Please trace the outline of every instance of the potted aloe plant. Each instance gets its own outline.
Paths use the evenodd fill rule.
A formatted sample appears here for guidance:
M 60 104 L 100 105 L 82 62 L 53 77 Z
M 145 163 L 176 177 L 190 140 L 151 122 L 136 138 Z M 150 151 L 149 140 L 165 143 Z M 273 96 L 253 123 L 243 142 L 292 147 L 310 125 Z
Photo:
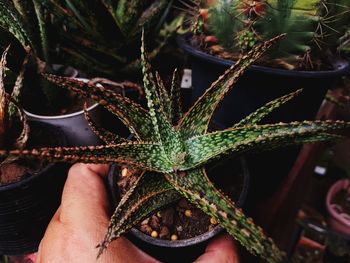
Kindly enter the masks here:
M 237 208 L 235 204 L 212 184 L 206 175 L 204 164 L 226 157 L 236 157 L 249 152 L 302 143 L 308 143 L 339 138 L 334 132 L 350 127 L 350 123 L 342 121 L 307 121 L 271 124 L 257 124 L 261 119 L 278 107 L 298 95 L 299 91 L 274 100 L 246 117 L 229 129 L 208 133 L 208 125 L 217 106 L 250 64 L 256 61 L 277 39 L 262 43 L 254 48 L 215 82 L 195 103 L 184 115 L 179 107 L 179 86 L 174 76 L 170 89 L 166 89 L 160 78 L 151 69 L 143 43 L 141 50 L 144 85 L 148 106 L 148 110 L 109 89 L 73 79 L 45 74 L 48 80 L 67 88 L 79 91 L 84 95 L 92 97 L 120 118 L 127 126 L 135 137 L 135 141 L 124 139 L 90 123 L 98 135 L 105 141 L 106 145 L 92 146 L 25 149 L 21 150 L 0 150 L 0 157 L 9 155 L 74 162 L 99 163 L 115 163 L 123 165 L 129 165 L 142 171 L 131 188 L 118 205 L 112 217 L 105 237 L 99 246 L 98 256 L 107 248 L 108 244 L 129 230 L 152 212 L 172 202 L 176 196 L 181 195 L 206 213 L 252 253 L 260 256 L 269 262 L 281 262 L 284 258 L 284 253 L 280 251 L 272 239 L 268 238 L 260 227 L 256 226 L 251 218 L 246 217 L 241 209 Z
M 15 255 L 36 251 L 48 224 L 59 205 L 62 191 L 66 176 L 67 169 L 67 165 L 37 160 L 29 160 L 24 157 L 18 157 L 10 155 L 0 159 L 0 254 Z M 9 72 L 6 68 L 6 55 L 9 48 L 7 48 L 3 54 L 0 63 L 0 142 L 1 148 L 14 149 L 23 149 L 24 147 L 55 146 L 65 145 L 65 138 L 63 133 L 52 127 L 34 122 L 27 122 L 26 117 L 23 111 L 18 105 L 16 98 L 23 84 L 24 70 L 22 69 L 16 79 L 10 96 L 6 91 L 9 86 L 9 82 L 4 74 Z

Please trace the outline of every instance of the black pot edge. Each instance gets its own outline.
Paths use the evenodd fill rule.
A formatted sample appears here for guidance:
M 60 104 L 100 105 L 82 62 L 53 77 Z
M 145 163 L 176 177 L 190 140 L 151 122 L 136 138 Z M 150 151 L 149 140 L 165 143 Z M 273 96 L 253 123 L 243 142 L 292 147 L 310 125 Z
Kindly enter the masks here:
M 305 71 L 289 70 L 269 67 L 257 65 L 252 65 L 248 70 L 274 75 L 289 76 L 293 77 L 316 78 L 320 78 L 339 77 L 348 74 L 350 71 L 350 63 L 348 60 L 338 57 L 333 62 L 334 70 L 310 71 Z M 186 35 L 178 35 L 176 39 L 178 46 L 186 52 L 195 57 L 199 59 L 211 62 L 211 63 L 223 66 L 229 67 L 236 62 L 234 61 L 220 58 L 206 53 L 195 48 L 188 43 L 188 39 L 192 36 L 188 34 Z
M 189 239 L 172 241 L 168 240 L 164 240 L 156 238 L 153 238 L 143 233 L 135 228 L 130 229 L 130 234 L 139 239 L 154 246 L 172 248 L 180 248 L 192 246 L 197 245 L 208 240 L 209 240 L 224 231 L 223 227 L 217 226 L 211 230 L 198 236 Z M 241 207 L 246 199 L 248 191 L 250 177 L 248 167 L 245 159 L 240 157 L 240 161 L 243 169 L 244 177 L 243 184 L 243 188 L 238 200 L 236 203 L 238 207 Z M 108 185 L 115 185 L 115 180 L 112 176 L 117 168 L 117 164 L 112 164 L 109 171 L 108 176 Z M 116 195 L 114 191 L 110 191 L 112 196 L 112 200 L 116 200 Z
M 47 172 L 58 164 L 57 162 L 53 163 L 49 163 L 44 167 L 40 170 L 32 173 L 27 176 L 22 180 L 12 183 L 3 185 L 0 185 L 0 192 L 6 191 L 21 187 L 29 182 L 33 180 L 37 180 L 42 177 L 40 176 L 45 176 Z M 29 124 L 32 123 L 35 125 L 42 126 L 46 126 L 50 127 L 55 131 L 56 131 L 62 135 L 62 146 L 66 146 L 67 144 L 67 140 L 64 134 L 61 130 L 54 126 L 50 124 L 44 123 L 39 121 L 29 120 Z

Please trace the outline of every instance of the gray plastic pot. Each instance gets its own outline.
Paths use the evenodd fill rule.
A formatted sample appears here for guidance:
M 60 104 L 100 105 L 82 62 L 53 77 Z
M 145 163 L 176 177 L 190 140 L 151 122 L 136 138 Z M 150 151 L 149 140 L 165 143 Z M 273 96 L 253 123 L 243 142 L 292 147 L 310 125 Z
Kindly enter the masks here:
M 40 122 L 49 124 L 57 127 L 61 129 L 64 133 L 66 137 L 68 142 L 68 146 L 80 146 L 97 145 L 101 144 L 101 141 L 90 128 L 84 116 L 84 112 L 83 109 L 73 113 L 61 115 L 54 116 L 40 115 L 29 112 L 25 110 L 25 115 L 26 113 L 28 119 Z M 96 103 L 87 109 L 88 113 L 94 121 L 98 123 L 103 110 L 101 106 Z M 82 78 L 77 79 L 84 81 L 88 82 L 88 79 Z
M 143 233 L 135 228 L 131 229 L 127 236 L 129 240 L 130 240 L 142 250 L 159 260 L 163 262 L 192 262 L 203 253 L 209 241 L 216 236 L 224 231 L 224 229 L 218 226 L 213 229 L 201 235 L 189 239 L 172 241 L 153 238 Z M 233 162 L 234 164 L 238 163 L 240 167 L 233 168 L 232 160 L 229 160 L 224 163 L 224 168 L 226 175 L 232 176 L 232 170 L 236 169 L 238 174 L 242 177 L 243 187 L 236 202 L 237 206 L 242 207 L 246 198 L 249 184 L 249 171 L 245 159 L 241 159 L 237 162 Z M 117 177 L 119 166 L 112 164 L 108 176 L 107 188 L 109 190 L 111 201 L 115 208 L 119 200 L 119 190 L 116 188 L 118 177 Z
M 67 137 L 68 146 L 96 145 L 102 144 L 100 140 L 89 127 L 87 122 L 84 116 L 84 111 L 82 110 L 77 112 L 69 114 L 54 116 L 49 116 L 39 115 L 26 111 L 24 112 L 29 120 L 39 121 L 38 122 L 50 124 L 61 129 Z M 96 103 L 88 108 L 89 115 L 96 121 L 99 119 L 101 113 L 102 107 Z

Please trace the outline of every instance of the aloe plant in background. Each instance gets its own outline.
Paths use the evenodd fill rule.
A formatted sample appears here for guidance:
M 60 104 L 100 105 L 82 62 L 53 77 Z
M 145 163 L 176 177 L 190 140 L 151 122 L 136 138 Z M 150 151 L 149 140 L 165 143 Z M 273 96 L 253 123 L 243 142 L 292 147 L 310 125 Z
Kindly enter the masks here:
M 25 108 L 29 103 L 29 108 L 32 103 L 30 98 L 36 89 L 34 98 L 42 98 L 40 104 L 46 104 L 49 109 L 56 111 L 60 106 L 66 95 L 54 86 L 48 84 L 35 74 L 45 72 L 53 73 L 51 64 L 61 64 L 67 66 L 72 66 L 85 72 L 91 77 L 107 77 L 119 80 L 124 80 L 125 76 L 135 72 L 135 69 L 140 69 L 139 53 L 134 51 L 139 48 L 139 35 L 143 27 L 154 39 L 152 55 L 154 58 L 164 46 L 170 36 L 174 34 L 181 23 L 181 16 L 174 19 L 179 23 L 174 23 L 172 27 L 168 27 L 161 37 L 157 37 L 173 1 L 161 0 L 154 1 L 96 0 L 87 1 L 69 0 L 46 0 L 42 1 L 34 0 L 22 1 L 0 0 L 0 28 L 4 34 L 8 33 L 14 37 L 1 42 L 6 42 L 2 46 L 6 45 L 10 42 L 20 43 L 23 48 L 32 50 L 32 56 L 25 79 L 29 84 L 25 86 Z M 41 89 L 34 88 L 39 85 Z M 19 70 L 12 67 L 14 71 Z M 15 52 L 17 57 L 19 52 Z
M 12 89 L 12 93 L 10 96 L 6 91 L 5 86 L 6 64 L 6 59 L 7 53 L 10 47 L 7 47 L 3 53 L 1 58 L 0 65 L 0 147 L 10 149 L 23 149 L 25 146 L 28 139 L 29 131 L 29 127 L 25 116 L 23 112 L 19 107 L 16 101 L 18 94 L 23 83 L 23 78 L 24 74 L 23 69 L 19 74 Z M 10 156 L 1 160 L 0 165 L 1 169 L 0 178 L 0 185 L 9 183 L 16 179 L 11 177 L 8 173 L 2 174 L 4 172 L 3 168 L 6 164 L 14 162 L 19 158 L 17 157 Z M 16 133 L 16 127 L 15 123 L 17 119 L 18 115 L 21 123 L 21 132 Z M 14 134 L 17 134 L 18 136 L 14 138 Z M 28 61 L 25 59 L 24 64 Z
M 318 69 L 324 66 L 325 61 L 329 63 L 328 56 L 335 53 L 339 44 L 338 40 L 346 31 L 346 26 L 350 20 L 350 0 L 268 0 L 254 1 L 232 0 L 218 0 L 209 7 L 206 24 L 207 23 L 209 34 L 213 34 L 217 39 L 219 44 L 225 48 L 232 55 L 224 54 L 235 59 L 258 43 L 265 41 L 270 38 L 283 33 L 287 33 L 287 37 L 281 41 L 276 47 L 270 50 L 267 62 L 275 66 L 290 69 Z M 197 23 L 198 26 L 203 23 Z M 199 18 L 199 11 L 197 15 Z
M 222 75 L 186 113 L 182 114 L 176 70 L 169 90 L 165 87 L 158 74 L 152 72 L 143 41 L 141 52 L 144 86 L 148 103 L 148 111 L 127 98 L 121 96 L 110 89 L 73 79 L 51 75 L 45 75 L 47 79 L 59 85 L 93 98 L 120 118 L 135 136 L 136 141 L 129 141 L 96 126 L 90 121 L 92 128 L 107 144 L 99 146 L 64 148 L 43 148 L 28 150 L 0 151 L 0 156 L 15 155 L 73 162 L 125 164 L 139 168 L 144 171 L 120 202 L 113 215 L 105 238 L 99 247 L 100 255 L 112 240 L 117 238 L 154 211 L 170 203 L 181 195 L 211 216 L 235 238 L 251 252 L 260 256 L 270 262 L 278 262 L 283 260 L 284 256 L 271 239 L 265 236 L 262 229 L 254 224 L 252 218 L 247 218 L 239 208 L 227 197 L 214 187 L 206 175 L 204 164 L 226 157 L 235 157 L 249 152 L 275 148 L 289 145 L 329 140 L 339 138 L 332 132 L 350 127 L 350 123 L 339 121 L 308 121 L 259 125 L 257 123 L 276 108 L 295 97 L 300 91 L 282 97 L 267 104 L 228 129 L 222 131 L 208 132 L 208 126 L 214 111 L 227 92 L 231 89 L 248 66 L 261 57 L 264 53 L 278 38 L 274 38 L 257 46 Z
M 135 50 L 138 50 L 139 42 L 139 36 L 143 27 L 149 34 L 153 34 L 155 39 L 173 2 L 168 0 L 146 1 L 134 0 L 130 1 L 120 0 L 97 0 L 91 1 L 65 0 L 46 0 L 41 2 L 42 6 L 53 16 L 53 20 L 52 24 L 58 37 L 57 41 L 60 51 L 58 55 L 75 67 L 83 69 L 94 74 L 116 77 L 115 74 L 122 71 L 128 71 L 140 63 L 135 63 L 139 56 Z M 167 36 L 156 43 L 153 54 L 156 55 L 165 43 Z

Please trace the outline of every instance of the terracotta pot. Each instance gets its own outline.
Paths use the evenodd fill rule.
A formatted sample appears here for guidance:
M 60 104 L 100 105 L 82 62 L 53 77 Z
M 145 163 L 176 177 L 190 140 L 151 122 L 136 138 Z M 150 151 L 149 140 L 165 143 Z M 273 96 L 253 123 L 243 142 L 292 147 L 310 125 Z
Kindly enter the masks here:
M 350 215 L 349 215 L 345 213 L 339 213 L 339 209 L 337 209 L 337 205 L 333 203 L 332 202 L 332 201 L 334 197 L 340 190 L 344 189 L 348 189 L 349 194 L 350 192 L 350 187 L 349 189 L 350 180 L 346 179 L 343 179 L 336 182 L 332 185 L 328 191 L 326 198 L 326 205 L 329 215 L 329 219 L 328 221 L 331 229 L 336 231 L 348 235 L 350 235 Z

